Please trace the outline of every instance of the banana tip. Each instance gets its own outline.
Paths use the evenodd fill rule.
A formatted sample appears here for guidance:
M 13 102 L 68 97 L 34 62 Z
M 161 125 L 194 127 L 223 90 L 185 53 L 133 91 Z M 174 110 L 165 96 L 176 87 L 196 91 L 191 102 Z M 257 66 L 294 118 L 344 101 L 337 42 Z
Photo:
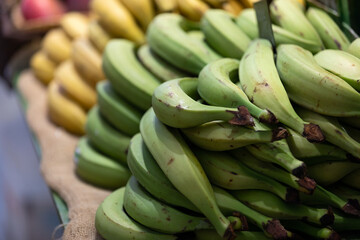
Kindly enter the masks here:
M 292 174 L 297 177 L 300 178 L 304 178 L 306 176 L 307 168 L 304 162 L 303 164 L 302 164 L 298 167 L 292 170 Z
M 320 222 L 322 226 L 326 226 L 331 225 L 334 223 L 334 216 L 333 212 L 331 208 L 329 208 L 326 214 L 325 214 L 320 218 Z
M 271 142 L 276 141 L 287 138 L 289 135 L 288 131 L 285 128 L 279 127 L 273 130 L 272 138 Z
M 300 187 L 305 188 L 308 192 L 309 190 L 309 194 L 312 194 L 315 189 L 317 184 L 316 183 L 313 179 L 307 177 L 303 177 L 305 178 L 302 178 L 298 180 L 297 181 Z
M 360 205 L 358 201 L 359 200 L 353 199 L 349 199 L 348 201 L 342 209 L 345 213 L 357 216 L 360 216 Z
M 264 223 L 263 222 L 263 227 L 266 232 L 274 239 L 278 240 L 287 239 L 287 232 L 285 228 L 282 225 L 279 220 L 275 219 L 271 219 L 273 220 L 269 220 L 266 224 Z
M 266 109 L 266 114 L 264 115 L 263 113 L 259 118 L 260 122 L 271 124 L 275 124 L 279 123 L 278 119 L 276 117 L 271 111 L 267 110 Z
M 234 116 L 230 121 L 229 119 L 229 123 L 233 125 L 244 126 L 253 126 L 255 125 L 253 119 L 248 110 L 245 106 L 239 106 L 236 111 L 225 110 L 228 112 L 234 114 Z
M 325 137 L 322 132 L 319 126 L 315 124 L 309 123 L 311 124 L 305 124 L 304 127 L 303 136 L 310 142 L 315 143 L 319 143 L 324 141 L 325 139 Z

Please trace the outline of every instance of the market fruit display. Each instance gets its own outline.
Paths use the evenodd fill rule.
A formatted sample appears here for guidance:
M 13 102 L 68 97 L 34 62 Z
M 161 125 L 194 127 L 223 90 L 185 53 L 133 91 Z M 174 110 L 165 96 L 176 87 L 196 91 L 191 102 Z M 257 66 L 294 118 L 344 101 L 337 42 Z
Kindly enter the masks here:
M 340 239 L 352 231 L 360 231 L 360 190 L 359 185 L 360 149 L 358 73 L 357 40 L 351 43 L 327 14 L 321 10 L 306 7 L 294 0 L 274 0 L 270 6 L 276 45 L 272 46 L 268 40 L 258 38 L 257 22 L 254 9 L 245 9 L 237 16 L 217 8 L 223 8 L 231 1 L 154 1 L 153 6 L 147 1 L 112 1 L 107 5 L 94 0 L 91 5 L 99 18 L 89 23 L 89 39 L 73 40 L 72 47 L 81 49 L 81 53 L 62 63 L 58 68 L 72 66 L 80 75 L 73 85 L 81 78 L 97 95 L 96 100 L 88 105 L 84 105 L 85 96 L 72 90 L 60 86 L 60 75 L 50 85 L 53 96 L 56 88 L 61 91 L 62 101 L 75 104 L 84 113 L 91 109 L 82 124 L 76 123 L 76 129 L 87 134 L 79 142 L 74 155 L 77 176 L 93 185 L 115 190 L 97 209 L 95 224 L 98 233 L 106 239 L 291 239 L 299 237 L 306 239 Z M 129 31 L 119 25 L 121 21 L 130 22 Z M 136 11 L 136 4 L 145 4 L 142 13 Z M 124 19 L 116 18 L 116 12 L 125 11 Z M 252 6 L 253 1 L 240 1 L 246 6 Z M 53 119 L 58 115 L 70 122 L 67 117 L 55 112 Z M 141 14 L 147 17 L 140 21 Z

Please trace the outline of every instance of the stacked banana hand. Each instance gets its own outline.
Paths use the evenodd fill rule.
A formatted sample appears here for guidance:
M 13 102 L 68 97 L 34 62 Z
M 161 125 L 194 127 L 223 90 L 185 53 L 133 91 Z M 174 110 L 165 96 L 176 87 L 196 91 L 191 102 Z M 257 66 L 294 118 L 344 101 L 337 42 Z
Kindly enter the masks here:
M 358 81 L 360 68 L 358 39 L 351 44 L 342 33 L 322 11 L 310 8 L 306 14 L 301 6 L 293 2 L 290 6 L 312 26 L 318 24 L 313 39 L 302 36 L 312 31 L 286 29 L 286 17 L 281 12 L 282 25 L 274 25 L 277 46 L 277 57 L 275 61 L 271 43 L 257 38 L 256 19 L 249 9 L 237 18 L 238 25 L 222 10 L 208 10 L 197 25 L 176 14 L 162 14 L 154 19 L 147 31 L 148 44 L 137 48 L 135 43 L 124 40 L 113 40 L 106 46 L 103 57 L 103 70 L 108 80 L 107 85 L 119 99 L 116 109 L 125 109 L 119 98 L 145 113 L 140 120 L 140 133 L 133 136 L 127 149 L 127 163 L 132 175 L 126 186 L 115 191 L 99 206 L 96 216 L 96 229 L 106 239 L 285 239 L 302 237 L 306 239 L 339 239 L 349 231 L 360 231 L 360 125 L 360 98 Z M 128 117 L 119 110 L 105 112 L 99 99 L 100 114 L 121 132 L 129 125 Z M 277 0 L 271 6 L 273 16 L 289 1 Z M 248 29 L 240 30 L 244 13 L 250 24 Z M 321 34 L 321 23 L 327 35 Z M 321 50 L 325 48 L 336 48 L 341 50 Z M 255 29 L 255 35 L 247 34 Z

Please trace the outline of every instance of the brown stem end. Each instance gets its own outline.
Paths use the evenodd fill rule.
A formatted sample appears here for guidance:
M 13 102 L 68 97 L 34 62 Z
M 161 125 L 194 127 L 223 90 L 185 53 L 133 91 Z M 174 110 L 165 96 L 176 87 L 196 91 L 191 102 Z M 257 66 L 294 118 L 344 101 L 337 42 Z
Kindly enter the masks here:
M 288 131 L 285 128 L 279 127 L 275 129 L 274 129 L 272 133 L 272 138 L 271 140 L 272 142 L 287 138 L 289 135 Z
M 250 114 L 248 110 L 245 106 L 239 106 L 237 111 L 233 111 L 227 110 L 226 111 L 231 113 L 234 114 L 234 117 L 230 120 L 228 122 L 233 125 L 244 126 L 254 126 L 255 124 L 253 118 Z
M 282 225 L 279 220 L 275 219 L 271 219 L 273 220 L 269 220 L 266 224 L 264 222 L 263 224 L 263 228 L 273 239 L 280 240 L 287 239 L 287 232 L 285 228 Z
M 324 226 L 332 225 L 334 222 L 334 216 L 333 212 L 331 208 L 329 208 L 326 214 L 321 217 L 320 220 L 321 225 Z
M 350 214 L 356 216 L 360 216 L 360 205 L 358 201 L 359 200 L 353 199 L 349 199 L 347 203 L 342 208 L 342 209 L 345 213 Z
M 299 178 L 304 178 L 306 176 L 307 172 L 307 168 L 305 163 L 302 164 L 298 167 L 292 170 L 292 174 L 295 176 Z
M 303 136 L 310 142 L 315 143 L 319 143 L 325 141 L 325 137 L 322 132 L 319 126 L 315 124 L 309 123 L 311 124 L 306 124 L 304 125 L 304 129 Z
M 309 191 L 309 194 L 312 194 L 315 189 L 317 185 L 315 181 L 312 179 L 307 177 L 303 177 L 305 178 L 302 178 L 298 180 L 297 179 L 297 184 L 298 182 L 299 186 Z
M 266 115 L 262 115 L 259 117 L 259 121 L 264 123 L 273 124 L 277 124 L 279 122 L 275 115 L 271 112 L 272 111 L 267 110 L 266 109 L 267 113 Z

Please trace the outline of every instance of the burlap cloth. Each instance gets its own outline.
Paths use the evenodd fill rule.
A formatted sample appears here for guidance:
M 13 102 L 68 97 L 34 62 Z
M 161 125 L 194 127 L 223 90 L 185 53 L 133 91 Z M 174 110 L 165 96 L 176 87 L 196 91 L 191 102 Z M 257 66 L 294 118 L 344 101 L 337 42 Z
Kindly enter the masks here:
M 94 223 L 96 210 L 99 205 L 110 192 L 92 186 L 81 181 L 76 175 L 74 170 L 75 166 L 73 159 L 74 151 L 79 138 L 66 132 L 66 131 L 56 126 L 50 122 L 47 115 L 46 87 L 39 82 L 34 76 L 31 71 L 27 70 L 20 75 L 18 84 L 18 88 L 28 103 L 28 107 L 26 117 L 29 125 L 39 142 L 42 152 L 41 167 L 41 171 L 45 180 L 49 187 L 59 194 L 67 204 L 69 211 L 69 224 L 65 226 L 65 230 L 62 239 L 72 239 L 81 240 L 102 239 L 96 232 Z

